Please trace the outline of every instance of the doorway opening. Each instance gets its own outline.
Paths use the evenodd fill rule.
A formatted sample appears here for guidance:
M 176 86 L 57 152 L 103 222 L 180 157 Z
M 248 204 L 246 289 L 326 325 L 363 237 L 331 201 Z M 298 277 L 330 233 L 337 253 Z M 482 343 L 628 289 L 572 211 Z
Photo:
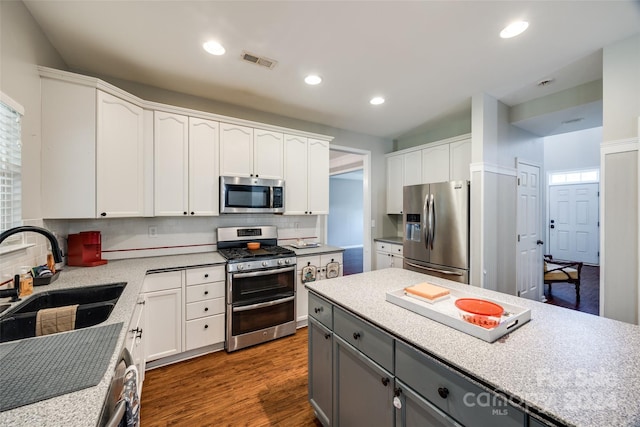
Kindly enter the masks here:
M 360 273 L 371 269 L 371 240 L 369 223 L 371 209 L 370 179 L 370 152 L 347 147 L 331 146 L 330 151 L 330 201 L 329 214 L 326 218 L 326 240 L 329 245 L 340 247 L 345 250 L 343 257 L 343 275 Z

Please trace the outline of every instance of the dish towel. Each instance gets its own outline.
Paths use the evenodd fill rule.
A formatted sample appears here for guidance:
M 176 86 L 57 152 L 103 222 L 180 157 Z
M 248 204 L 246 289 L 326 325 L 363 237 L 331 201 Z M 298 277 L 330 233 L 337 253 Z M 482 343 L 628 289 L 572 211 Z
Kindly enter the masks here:
M 36 336 L 41 336 L 61 332 L 69 331 L 75 329 L 76 315 L 78 304 L 74 305 L 38 310 L 36 317 Z
M 138 385 L 138 371 L 135 365 L 131 365 L 125 370 L 124 381 L 124 387 L 122 392 L 121 399 L 125 402 L 126 406 L 125 413 L 118 427 L 139 427 L 140 416 L 139 412 L 140 406 L 137 383 Z

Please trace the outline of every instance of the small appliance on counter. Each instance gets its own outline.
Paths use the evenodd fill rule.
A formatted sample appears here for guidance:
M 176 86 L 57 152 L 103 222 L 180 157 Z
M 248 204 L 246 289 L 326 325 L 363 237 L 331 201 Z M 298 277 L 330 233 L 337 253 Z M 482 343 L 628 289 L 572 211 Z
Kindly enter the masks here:
M 67 264 L 70 266 L 81 266 L 88 267 L 106 264 L 108 261 L 101 258 L 101 233 L 98 231 L 86 231 L 75 234 L 69 234 L 68 239 L 68 249 Z

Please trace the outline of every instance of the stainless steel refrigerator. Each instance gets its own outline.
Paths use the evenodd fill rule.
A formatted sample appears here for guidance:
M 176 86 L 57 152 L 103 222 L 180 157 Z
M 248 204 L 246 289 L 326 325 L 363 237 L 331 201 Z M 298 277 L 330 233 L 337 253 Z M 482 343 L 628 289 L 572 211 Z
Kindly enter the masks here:
M 469 283 L 470 258 L 469 253 L 469 205 L 470 183 L 466 181 L 454 181 L 440 183 L 405 186 L 403 192 L 403 228 L 404 232 L 403 245 L 404 260 L 403 268 L 463 283 Z

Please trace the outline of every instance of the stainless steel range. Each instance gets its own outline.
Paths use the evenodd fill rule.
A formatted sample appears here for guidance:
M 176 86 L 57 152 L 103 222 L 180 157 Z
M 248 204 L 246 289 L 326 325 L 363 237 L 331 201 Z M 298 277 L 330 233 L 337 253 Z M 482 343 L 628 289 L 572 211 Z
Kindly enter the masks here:
M 277 229 L 273 226 L 262 226 L 258 227 L 226 227 L 217 229 L 218 252 L 227 260 L 226 291 L 226 333 L 225 348 L 229 352 L 284 336 L 294 334 L 296 330 L 295 290 L 296 258 L 294 251 L 277 245 Z M 249 250 L 246 245 L 251 242 L 260 242 L 260 249 Z

